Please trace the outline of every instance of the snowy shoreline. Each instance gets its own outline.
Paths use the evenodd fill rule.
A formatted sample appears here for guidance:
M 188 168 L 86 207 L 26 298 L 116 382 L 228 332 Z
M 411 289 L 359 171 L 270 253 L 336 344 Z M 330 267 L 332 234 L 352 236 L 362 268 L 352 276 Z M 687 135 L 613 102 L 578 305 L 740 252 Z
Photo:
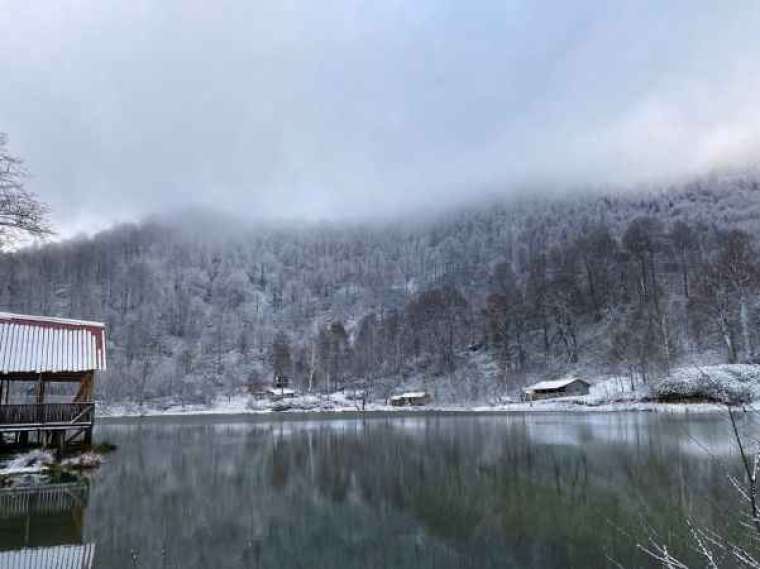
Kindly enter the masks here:
M 302 407 L 294 400 L 294 406 L 286 410 L 277 410 L 269 406 L 251 407 L 249 397 L 238 396 L 231 398 L 221 398 L 208 405 L 174 405 L 161 407 L 147 403 L 143 405 L 135 404 L 101 405 L 96 417 L 105 419 L 198 416 L 259 416 L 276 415 L 280 416 L 311 415 L 315 416 L 350 413 L 361 415 L 425 413 L 468 413 L 481 414 L 558 413 L 654 412 L 679 414 L 690 413 L 701 414 L 726 412 L 726 405 L 714 403 L 669 403 L 629 401 L 612 403 L 590 403 L 577 399 L 560 399 L 540 401 L 531 403 L 523 402 L 496 404 L 473 403 L 469 404 L 433 404 L 417 407 L 395 407 L 378 402 L 368 402 L 363 410 L 360 405 L 348 404 L 344 401 L 328 398 L 323 399 L 320 404 L 310 407 Z M 753 405 L 746 405 L 746 409 L 754 409 Z
M 676 369 L 666 378 L 652 385 L 629 386 L 623 377 L 595 378 L 587 394 L 565 396 L 526 402 L 503 396 L 486 401 L 444 402 L 456 399 L 449 392 L 437 399 L 435 390 L 428 390 L 424 383 L 413 385 L 417 390 L 402 395 L 424 396 L 426 404 L 418 406 L 392 406 L 389 399 L 373 398 L 362 404 L 362 391 L 352 390 L 323 393 L 298 392 L 292 389 L 263 391 L 257 396 L 241 391 L 233 395 L 218 395 L 209 402 L 185 404 L 173 398 L 151 400 L 143 403 L 99 404 L 96 411 L 98 417 L 108 418 L 194 416 L 265 415 L 273 413 L 284 415 L 310 415 L 350 413 L 362 414 L 431 413 L 489 413 L 494 414 L 559 412 L 568 413 L 633 412 L 688 413 L 725 413 L 727 401 L 742 409 L 757 410 L 760 399 L 760 365 L 725 364 L 719 365 Z

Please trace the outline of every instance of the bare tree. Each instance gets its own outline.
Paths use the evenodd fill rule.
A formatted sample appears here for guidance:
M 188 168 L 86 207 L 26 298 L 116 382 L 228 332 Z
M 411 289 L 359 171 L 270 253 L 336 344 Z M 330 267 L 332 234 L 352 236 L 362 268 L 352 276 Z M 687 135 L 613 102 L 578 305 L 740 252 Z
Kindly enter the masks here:
M 291 373 L 292 363 L 290 341 L 287 335 L 283 331 L 278 331 L 275 336 L 271 347 L 270 360 L 274 375 L 275 382 L 282 378 L 288 378 Z
M 700 267 L 701 272 L 696 281 L 694 293 L 690 299 L 690 304 L 693 310 L 703 313 L 707 319 L 719 333 L 725 345 L 728 363 L 735 363 L 739 360 L 732 315 L 734 311 L 733 302 L 730 288 L 716 263 L 707 262 Z
M 595 319 L 599 321 L 602 317 L 602 309 L 608 305 L 611 299 L 613 286 L 610 274 L 615 264 L 615 258 L 618 254 L 619 245 L 607 226 L 600 224 L 582 233 L 576 240 L 576 246 L 582 266 Z
M 694 230 L 685 221 L 678 221 L 673 226 L 669 235 L 671 241 L 679 263 L 681 273 L 682 287 L 682 293 L 687 300 L 690 294 L 689 283 L 690 258 L 695 250 L 698 248 L 698 241 Z
M 739 567 L 747 569 L 760 569 L 760 557 L 758 553 L 758 539 L 760 535 L 760 489 L 758 478 L 760 471 L 760 445 L 755 441 L 756 450 L 750 451 L 738 426 L 735 412 L 731 407 L 727 407 L 729 422 L 741 461 L 743 474 L 738 477 L 727 472 L 728 482 L 737 492 L 745 506 L 745 511 L 736 513 L 745 532 L 744 538 L 745 543 L 740 543 L 715 531 L 697 527 L 690 518 L 684 521 L 692 543 L 692 547 L 700 559 L 699 566 L 711 569 L 720 569 L 724 567 Z M 667 569 L 690 569 L 694 567 L 672 551 L 655 534 L 650 534 L 648 542 L 638 545 L 639 549 Z
M 25 188 L 24 184 L 27 174 L 20 159 L 12 154 L 7 148 L 7 135 L 0 132 L 0 246 L 12 242 L 22 235 L 44 236 L 52 233 L 47 218 L 49 209 L 36 196 Z
M 739 307 L 739 318 L 744 346 L 745 360 L 751 361 L 754 357 L 749 310 L 749 301 L 756 289 L 758 273 L 751 245 L 751 238 L 747 233 L 737 230 L 731 230 L 724 238 L 718 263 L 721 272 L 731 288 Z

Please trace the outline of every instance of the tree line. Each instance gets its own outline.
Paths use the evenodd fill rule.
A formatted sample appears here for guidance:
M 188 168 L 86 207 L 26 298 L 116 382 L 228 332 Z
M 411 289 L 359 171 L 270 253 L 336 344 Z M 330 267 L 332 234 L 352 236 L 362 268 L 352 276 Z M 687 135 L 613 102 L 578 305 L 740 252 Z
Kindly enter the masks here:
M 451 247 L 451 234 L 434 240 L 420 231 L 400 238 L 380 231 L 372 235 L 316 230 L 311 237 L 285 238 L 286 230 L 255 236 L 245 233 L 219 241 L 191 236 L 185 229 L 154 222 L 116 228 L 93 237 L 4 254 L 0 259 L 0 305 L 8 310 L 106 320 L 109 327 L 110 377 L 103 395 L 115 398 L 148 398 L 174 395 L 196 400 L 215 392 L 269 382 L 275 373 L 292 377 L 299 389 L 332 390 L 352 385 L 372 385 L 383 391 L 408 382 L 436 383 L 465 397 L 513 390 L 535 377 L 570 372 L 625 375 L 634 383 L 651 381 L 683 361 L 755 361 L 756 353 L 758 261 L 751 234 L 739 229 L 721 229 L 680 221 L 667 225 L 653 216 L 638 216 L 619 233 L 604 223 L 589 224 L 560 242 L 548 243 L 541 232 L 524 231 L 500 243 L 494 235 L 457 243 L 461 260 L 447 260 L 440 247 Z
M 665 191 L 602 196 L 584 195 L 552 199 L 514 199 L 462 209 L 431 219 L 346 224 L 266 225 L 251 227 L 223 216 L 190 214 L 118 226 L 93 236 L 0 253 L 0 308 L 10 311 L 102 320 L 109 326 L 109 370 L 97 396 L 113 400 L 167 397 L 196 400 L 269 383 L 276 374 L 290 377 L 299 389 L 322 392 L 362 385 L 383 396 L 399 386 L 425 385 L 444 397 L 477 399 L 512 392 L 528 382 L 572 372 L 626 377 L 631 385 L 651 382 L 681 364 L 756 361 L 759 271 L 755 236 L 760 228 L 760 189 L 754 176 L 704 179 Z M 41 231 L 48 231 L 43 212 L 36 220 Z

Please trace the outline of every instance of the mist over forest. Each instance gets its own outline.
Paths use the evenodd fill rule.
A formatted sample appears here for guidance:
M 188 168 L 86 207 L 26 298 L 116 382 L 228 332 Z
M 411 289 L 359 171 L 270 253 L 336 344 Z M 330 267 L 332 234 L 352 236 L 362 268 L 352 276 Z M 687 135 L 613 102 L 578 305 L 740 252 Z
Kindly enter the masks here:
M 97 396 L 108 401 L 145 401 L 168 396 L 192 403 L 270 383 L 275 374 L 288 375 L 298 389 L 316 392 L 361 387 L 382 398 L 401 386 L 430 389 L 441 401 L 480 401 L 516 393 L 525 383 L 574 373 L 591 378 L 616 374 L 633 387 L 655 381 L 679 365 L 754 361 L 757 356 L 759 262 L 755 237 L 760 229 L 760 175 L 750 171 L 708 177 L 656 191 L 579 196 L 508 199 L 455 209 L 420 222 L 244 224 L 216 214 L 195 212 L 122 225 L 95 235 L 5 253 L 0 256 L 0 305 L 10 311 L 106 321 L 109 333 L 109 368 Z

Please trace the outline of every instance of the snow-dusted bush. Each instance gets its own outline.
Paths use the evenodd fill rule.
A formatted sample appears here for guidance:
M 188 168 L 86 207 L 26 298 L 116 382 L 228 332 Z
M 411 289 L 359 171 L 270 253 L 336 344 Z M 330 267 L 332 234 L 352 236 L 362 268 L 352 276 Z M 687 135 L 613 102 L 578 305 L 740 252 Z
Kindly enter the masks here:
M 86 452 L 66 459 L 61 462 L 61 466 L 64 468 L 69 468 L 77 470 L 87 470 L 97 468 L 102 464 L 103 460 L 102 456 L 94 452 Z
M 654 386 L 654 397 L 661 401 L 674 401 L 698 399 L 732 404 L 745 403 L 760 398 L 760 366 L 756 365 L 729 364 L 715 366 L 684 368 L 677 369 Z

